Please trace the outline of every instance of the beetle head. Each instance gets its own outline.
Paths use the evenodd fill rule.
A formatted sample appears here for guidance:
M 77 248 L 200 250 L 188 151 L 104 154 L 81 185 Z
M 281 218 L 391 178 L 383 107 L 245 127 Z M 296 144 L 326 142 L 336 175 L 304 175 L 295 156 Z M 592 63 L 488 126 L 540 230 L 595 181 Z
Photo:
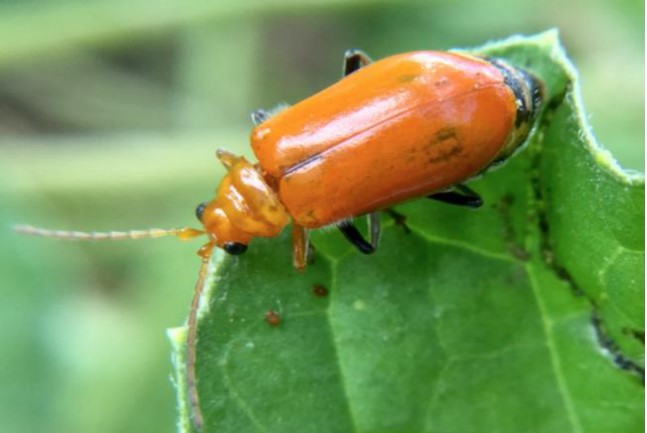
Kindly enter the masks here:
M 215 199 L 197 206 L 196 214 L 210 238 L 212 245 L 222 248 L 227 252 L 235 255 L 242 254 L 253 237 L 274 237 L 278 235 L 289 221 L 289 215 L 279 200 L 275 191 L 267 184 L 258 168 L 243 158 L 234 155 L 225 151 L 219 150 L 217 156 L 228 171 L 217 189 Z

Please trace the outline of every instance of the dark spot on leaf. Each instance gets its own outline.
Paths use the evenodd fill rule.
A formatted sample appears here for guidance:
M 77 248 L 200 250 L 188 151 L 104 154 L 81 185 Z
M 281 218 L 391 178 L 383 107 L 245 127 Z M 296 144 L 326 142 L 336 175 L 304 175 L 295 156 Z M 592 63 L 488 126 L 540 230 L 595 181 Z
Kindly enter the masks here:
M 279 326 L 281 323 L 281 316 L 277 312 L 273 310 L 270 310 L 265 313 L 265 320 L 270 326 L 275 327 Z
M 329 293 L 328 289 L 324 286 L 320 284 L 314 284 L 312 288 L 312 292 L 315 296 L 320 297 L 327 297 Z
M 509 194 L 505 194 L 494 207 L 497 210 L 501 217 L 503 225 L 503 237 L 507 245 L 509 252 L 516 258 L 522 261 L 527 261 L 530 259 L 530 255 L 521 244 L 518 243 L 516 234 L 513 222 L 511 209 L 514 203 L 514 197 Z
M 613 362 L 621 369 L 631 372 L 639 376 L 644 386 L 645 375 L 644 367 L 624 356 L 617 344 L 609 335 L 605 325 L 599 315 L 597 308 L 594 308 L 591 319 L 599 345 L 610 352 L 613 358 Z
M 537 152 L 534 156 L 531 169 L 532 173 L 530 180 L 535 202 L 535 211 L 540 240 L 540 252 L 544 261 L 553 271 L 557 277 L 568 284 L 575 296 L 580 296 L 584 295 L 584 291 L 580 288 L 566 269 L 560 265 L 556 263 L 551 241 L 550 230 L 548 222 L 548 218 L 544 204 L 544 196 L 545 192 L 542 188 L 543 183 L 540 177 L 541 173 L 540 167 L 541 163 L 541 153 Z M 591 304 L 594 301 L 590 300 Z
M 516 244 L 510 246 L 510 251 L 514 257 L 515 257 L 520 260 L 525 261 L 529 261 L 530 257 L 529 253 L 521 246 Z
M 645 343 L 645 335 L 644 330 L 636 329 L 626 327 L 622 329 L 622 331 L 625 335 L 628 335 L 639 341 L 644 345 Z

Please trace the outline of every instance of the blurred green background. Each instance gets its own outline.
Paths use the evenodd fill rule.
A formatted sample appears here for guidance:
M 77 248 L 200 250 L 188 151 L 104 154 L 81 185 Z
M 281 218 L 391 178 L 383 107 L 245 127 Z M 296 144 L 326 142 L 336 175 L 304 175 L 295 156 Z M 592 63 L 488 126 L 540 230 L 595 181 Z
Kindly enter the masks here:
M 26 222 L 49 227 L 100 230 L 195 225 L 194 205 L 210 197 L 222 172 L 215 161 L 214 150 L 219 147 L 248 154 L 249 111 L 298 101 L 340 78 L 343 50 L 357 46 L 376 58 L 403 51 L 475 46 L 516 33 L 533 34 L 555 26 L 581 74 L 585 104 L 596 135 L 624 167 L 644 171 L 644 3 L 638 0 L 452 1 L 401 2 L 378 0 L 274 0 L 156 2 L 143 0 L 83 1 L 0 1 L 0 277 L 0 430 L 8 432 L 171 432 L 175 430 L 175 405 L 166 329 L 184 322 L 199 262 L 194 254 L 200 242 L 180 243 L 172 239 L 117 243 L 76 243 L 16 236 L 9 229 L 10 224 Z

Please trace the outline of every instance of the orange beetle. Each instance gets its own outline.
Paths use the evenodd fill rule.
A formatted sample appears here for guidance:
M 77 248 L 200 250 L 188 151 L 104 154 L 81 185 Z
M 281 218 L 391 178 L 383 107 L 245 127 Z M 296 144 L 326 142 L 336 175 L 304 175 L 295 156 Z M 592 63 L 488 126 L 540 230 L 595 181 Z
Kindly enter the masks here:
M 396 55 L 373 63 L 362 51 L 350 50 L 344 56 L 344 79 L 302 102 L 271 115 L 261 109 L 253 113 L 252 118 L 256 126 L 251 133 L 251 145 L 259 162 L 255 164 L 220 149 L 216 154 L 228 171 L 217 189 L 215 198 L 198 206 L 196 213 L 204 228 L 100 233 L 52 231 L 22 225 L 18 230 L 26 233 L 77 239 L 132 239 L 173 235 L 186 240 L 205 233 L 209 241 L 198 251 L 203 260 L 188 320 L 189 332 L 187 347 L 187 383 L 196 427 L 203 425 L 195 377 L 196 316 L 208 259 L 214 246 L 234 255 L 242 254 L 253 237 L 275 237 L 293 220 L 293 264 L 298 269 L 305 268 L 308 251 L 308 230 L 335 224 L 347 239 L 363 253 L 372 253 L 377 249 L 380 230 L 378 212 L 403 201 L 423 196 L 457 205 L 477 207 L 482 204 L 480 197 L 462 183 L 508 158 L 526 140 L 542 101 L 542 85 L 535 77 L 500 60 L 455 53 L 424 51 Z M 366 214 L 369 218 L 369 240 L 365 239 L 352 223 L 352 217 Z
M 198 209 L 198 216 L 211 238 L 209 247 L 218 246 L 233 254 L 243 253 L 252 237 L 276 237 L 292 218 L 294 235 L 294 266 L 304 268 L 307 250 L 307 230 L 337 224 L 348 239 L 364 253 L 373 252 L 377 246 L 378 222 L 375 212 L 411 198 L 425 196 L 468 206 L 480 205 L 479 196 L 459 184 L 509 157 L 526 138 L 541 100 L 541 86 L 534 77 L 499 60 L 478 58 L 462 54 L 438 52 L 416 52 L 398 55 L 373 63 L 360 51 L 346 53 L 346 78 L 319 93 L 270 117 L 263 110 L 252 114 L 256 125 L 251 134 L 251 145 L 260 163 L 254 164 L 223 151 L 217 152 L 228 171 L 213 200 Z M 365 241 L 350 221 L 353 216 L 371 214 L 370 242 Z

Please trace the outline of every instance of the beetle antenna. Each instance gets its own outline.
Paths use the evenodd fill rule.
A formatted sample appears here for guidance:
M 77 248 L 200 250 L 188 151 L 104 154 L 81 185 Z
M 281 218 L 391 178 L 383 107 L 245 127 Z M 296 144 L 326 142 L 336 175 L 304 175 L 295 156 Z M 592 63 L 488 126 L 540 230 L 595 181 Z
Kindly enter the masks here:
M 168 236 L 175 236 L 183 240 L 187 240 L 205 233 L 203 231 L 186 227 L 178 229 L 161 229 L 155 228 L 143 230 L 116 231 L 100 232 L 92 231 L 92 232 L 53 230 L 27 225 L 17 225 L 12 228 L 17 232 L 23 234 L 69 240 L 90 241 L 101 241 L 105 240 L 112 241 L 133 239 L 132 240 L 163 237 Z
M 197 326 L 197 314 L 204 287 L 205 280 L 209 261 L 209 257 L 204 257 L 199 272 L 198 279 L 195 286 L 193 299 L 192 300 L 188 320 L 188 333 L 186 359 L 186 374 L 187 390 L 190 401 L 191 410 L 193 417 L 193 422 L 196 429 L 201 430 L 203 425 L 203 420 L 197 387 L 195 362 L 196 358 Z

